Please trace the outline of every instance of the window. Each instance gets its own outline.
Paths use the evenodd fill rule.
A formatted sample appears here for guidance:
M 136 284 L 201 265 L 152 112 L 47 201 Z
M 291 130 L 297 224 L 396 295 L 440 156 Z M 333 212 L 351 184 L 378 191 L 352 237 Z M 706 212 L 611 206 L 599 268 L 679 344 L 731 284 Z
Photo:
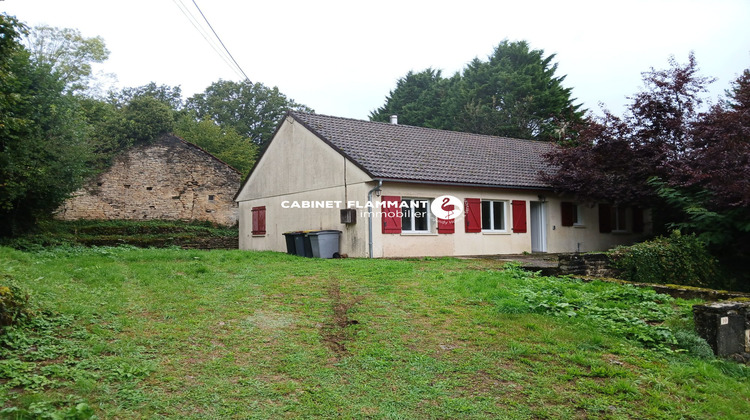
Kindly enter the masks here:
M 481 203 L 481 215 L 482 231 L 506 231 L 506 203 L 503 201 L 497 201 L 483 200 Z
M 260 207 L 254 207 L 251 209 L 252 213 L 252 235 L 257 236 L 261 236 L 266 234 L 266 209 L 264 205 Z
M 209 201 L 213 201 L 215 200 L 215 196 L 213 195 L 208 195 L 208 199 Z
M 562 226 L 582 226 L 583 224 L 582 211 L 583 209 L 581 205 L 575 203 L 567 202 L 562 202 L 561 205 Z
M 481 200 L 478 198 L 465 198 L 465 233 L 484 232 L 508 232 L 509 228 L 507 224 L 508 216 L 508 202 L 497 200 Z M 527 226 L 526 201 L 522 200 L 514 200 L 511 202 L 512 208 L 512 229 L 513 233 L 527 233 Z
M 622 232 L 627 231 L 626 207 L 612 207 L 612 216 L 613 231 L 618 231 Z
M 599 204 L 599 225 L 601 233 L 620 232 L 627 232 L 627 208 L 620 206 L 612 206 L 608 204 Z
M 429 209 L 430 205 L 429 200 L 423 199 L 417 199 L 403 198 L 401 202 L 401 210 L 402 214 L 401 225 L 401 231 L 409 233 L 422 232 L 420 233 L 430 232 L 430 214 Z
M 635 233 L 644 233 L 644 210 L 638 207 L 632 207 L 633 224 L 632 231 Z

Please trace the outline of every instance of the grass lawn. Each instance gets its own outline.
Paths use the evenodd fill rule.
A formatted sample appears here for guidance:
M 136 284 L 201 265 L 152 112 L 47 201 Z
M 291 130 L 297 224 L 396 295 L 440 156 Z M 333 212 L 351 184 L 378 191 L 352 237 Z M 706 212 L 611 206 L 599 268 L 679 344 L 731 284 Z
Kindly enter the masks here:
M 692 335 L 691 303 L 620 285 L 540 277 L 494 261 L 447 259 L 381 260 L 314 260 L 274 253 L 119 248 L 64 248 L 28 253 L 0 247 L 0 281 L 14 281 L 29 291 L 39 313 L 26 327 L 8 328 L 0 338 L 0 405 L 10 419 L 55 414 L 85 417 L 93 412 L 101 418 L 289 418 L 308 417 L 331 418 L 747 418 L 750 411 L 750 368 L 706 356 L 706 345 Z

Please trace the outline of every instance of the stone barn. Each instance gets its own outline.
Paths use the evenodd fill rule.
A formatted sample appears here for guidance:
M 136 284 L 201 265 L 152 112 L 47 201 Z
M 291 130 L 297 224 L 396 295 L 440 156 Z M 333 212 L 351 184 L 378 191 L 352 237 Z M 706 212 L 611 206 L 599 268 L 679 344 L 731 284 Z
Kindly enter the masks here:
M 241 175 L 238 171 L 199 147 L 172 135 L 165 135 L 153 143 L 132 147 L 114 158 L 111 167 L 91 180 L 82 188 L 74 193 L 57 211 L 56 218 L 63 220 L 92 219 L 119 220 L 146 220 L 151 219 L 197 221 L 206 221 L 229 226 L 234 225 L 238 219 L 238 208 L 233 199 L 240 185 Z

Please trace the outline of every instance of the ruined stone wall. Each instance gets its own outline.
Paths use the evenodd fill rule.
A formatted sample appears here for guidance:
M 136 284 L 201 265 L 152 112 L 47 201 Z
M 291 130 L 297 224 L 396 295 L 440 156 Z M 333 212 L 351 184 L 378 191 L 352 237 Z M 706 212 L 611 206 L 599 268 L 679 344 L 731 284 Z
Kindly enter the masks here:
M 610 259 L 606 254 L 600 253 L 590 253 L 584 254 L 576 253 L 574 254 L 560 254 L 558 262 L 559 274 L 564 275 L 580 275 L 598 277 L 617 277 L 618 273 L 610 264 Z
M 133 147 L 115 158 L 111 167 L 79 190 L 58 209 L 56 217 L 63 220 L 90 219 L 112 219 L 142 220 L 153 219 L 199 221 L 208 221 L 223 225 L 235 225 L 238 217 L 238 208 L 233 198 L 239 188 L 240 173 L 201 149 L 174 136 L 168 135 L 152 144 Z

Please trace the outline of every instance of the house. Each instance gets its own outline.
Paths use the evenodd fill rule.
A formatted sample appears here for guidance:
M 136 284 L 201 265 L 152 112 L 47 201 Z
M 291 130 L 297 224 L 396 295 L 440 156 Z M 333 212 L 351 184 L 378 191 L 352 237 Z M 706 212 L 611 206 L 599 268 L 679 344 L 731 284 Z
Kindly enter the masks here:
M 567 252 L 603 250 L 638 240 L 650 227 L 649 212 L 634 208 L 615 207 L 606 203 L 598 204 L 576 203 L 570 198 L 557 195 L 539 177 L 540 171 L 550 171 L 542 156 L 556 146 L 546 142 L 497 137 L 296 112 L 289 112 L 245 180 L 237 195 L 241 249 L 286 251 L 284 232 L 311 230 L 340 230 L 340 252 L 357 257 L 445 256 L 511 254 L 526 252 Z
M 144 220 L 151 219 L 197 221 L 209 221 L 217 224 L 230 226 L 237 223 L 238 208 L 233 199 L 240 184 L 241 176 L 239 172 L 204 150 L 173 135 L 165 135 L 151 143 L 134 146 L 115 157 L 110 167 L 73 194 L 56 212 L 55 217 L 64 220 L 89 219 L 105 219 Z

